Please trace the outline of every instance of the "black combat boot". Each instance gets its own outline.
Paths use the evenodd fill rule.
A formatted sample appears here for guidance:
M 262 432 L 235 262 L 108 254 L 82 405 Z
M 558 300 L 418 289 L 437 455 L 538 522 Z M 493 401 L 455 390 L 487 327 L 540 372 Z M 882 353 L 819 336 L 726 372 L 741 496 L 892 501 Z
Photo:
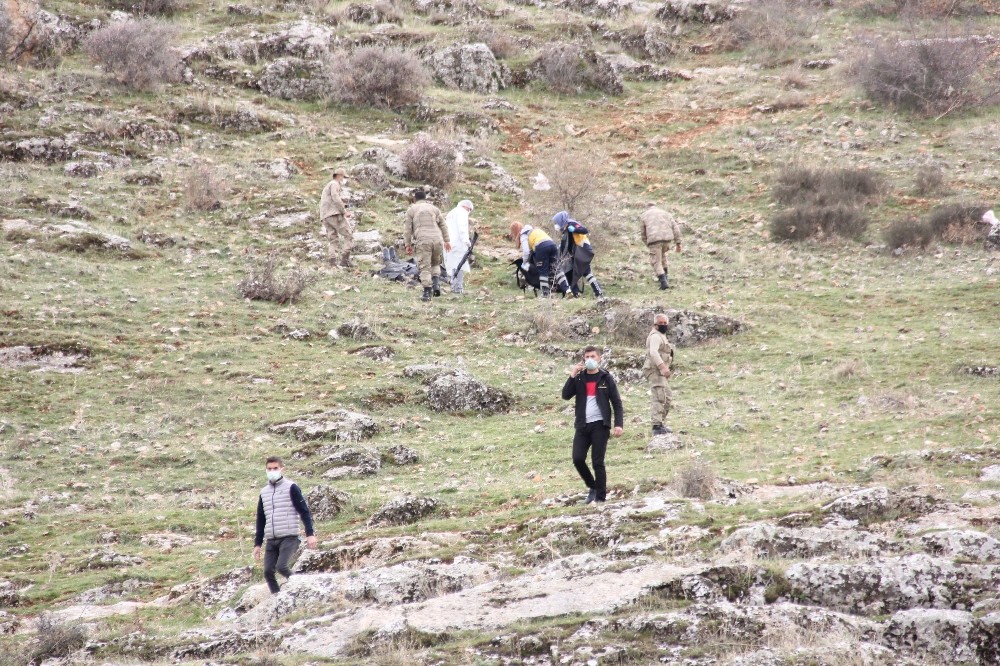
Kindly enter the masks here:
M 595 297 L 599 299 L 604 297 L 604 293 L 596 279 L 591 279 L 590 284 L 594 293 Z
M 342 257 L 340 264 L 343 268 L 352 268 L 353 264 L 350 252 L 346 252 Z
M 421 297 L 421 301 L 431 301 L 432 287 L 424 287 L 423 292 Z
M 439 276 L 432 276 L 432 290 L 433 296 L 437 297 L 441 296 Z
M 652 428 L 652 432 L 653 436 L 669 434 L 667 433 L 672 432 L 667 428 L 666 428 L 661 424 L 654 424 Z
M 658 275 L 659 285 L 659 290 L 666 290 L 669 288 L 668 283 L 668 278 L 666 273 Z

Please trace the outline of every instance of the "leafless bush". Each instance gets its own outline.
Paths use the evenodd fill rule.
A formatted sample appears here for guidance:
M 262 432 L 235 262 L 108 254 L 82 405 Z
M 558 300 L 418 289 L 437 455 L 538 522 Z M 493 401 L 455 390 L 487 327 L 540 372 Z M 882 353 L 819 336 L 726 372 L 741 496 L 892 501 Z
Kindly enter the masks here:
M 118 10 L 130 12 L 137 15 L 150 16 L 171 16 L 183 10 L 184 6 L 182 0 L 110 0 L 109 4 L 110 8 Z
M 830 206 L 840 204 L 860 205 L 874 200 L 884 192 L 886 185 L 884 177 L 879 173 L 863 169 L 816 169 L 800 166 L 792 166 L 780 171 L 772 190 L 773 196 L 777 202 L 788 205 L 811 204 L 817 206 Z
M 304 290 L 316 281 L 315 276 L 307 274 L 297 268 L 293 268 L 283 275 L 276 274 L 277 255 L 273 252 L 262 259 L 251 259 L 246 263 L 244 279 L 237 284 L 237 289 L 241 296 L 246 299 L 271 301 L 279 304 L 292 303 L 296 302 Z
M 926 165 L 918 168 L 914 180 L 914 188 L 916 193 L 920 196 L 927 196 L 942 190 L 944 179 L 943 171 L 938 167 L 930 165 Z
M 813 238 L 820 238 L 836 236 L 853 239 L 859 239 L 867 228 L 869 221 L 861 206 L 843 205 L 821 206 L 805 204 L 781 211 L 772 218 L 770 232 L 773 239 L 798 241 Z
M 988 210 L 988 206 L 977 204 L 952 203 L 939 207 L 930 212 L 925 219 L 925 223 L 936 237 L 947 243 L 966 244 L 979 243 L 985 241 L 989 231 L 989 226 L 981 222 L 983 214 Z
M 859 362 L 853 359 L 849 359 L 839 364 L 834 368 L 833 373 L 834 378 L 838 380 L 846 380 L 854 377 L 859 373 L 861 366 Z
M 883 41 L 858 54 L 848 71 L 855 75 L 860 86 L 872 100 L 896 108 L 915 112 L 925 116 L 941 116 L 957 110 L 994 103 L 997 98 L 997 73 L 988 62 L 991 48 L 985 41 L 972 37 L 941 36 L 941 37 L 900 41 Z
M 225 187 L 223 181 L 212 168 L 206 165 L 200 165 L 191 171 L 186 179 L 184 192 L 185 198 L 185 207 L 191 211 L 205 212 L 220 209 L 221 201 Z
M 695 460 L 677 472 L 674 479 L 675 489 L 684 497 L 705 500 L 711 500 L 717 487 L 717 478 L 710 466 L 702 460 Z
M 66 657 L 83 647 L 86 642 L 86 635 L 83 629 L 79 626 L 61 623 L 44 614 L 40 619 L 38 623 L 36 643 L 33 647 L 28 664 L 39 664 L 50 659 L 57 659 Z
M 530 196 L 537 209 L 544 211 L 546 224 L 550 217 L 560 210 L 568 211 L 573 218 L 583 223 L 590 219 L 599 203 L 601 194 L 606 188 L 603 177 L 606 167 L 606 157 L 592 149 L 584 151 L 565 145 L 545 151 L 539 156 L 537 169 L 547 178 L 550 190 L 530 190 Z
M 182 65 L 179 53 L 169 45 L 175 33 L 173 29 L 153 19 L 145 19 L 140 21 L 129 20 L 110 24 L 90 34 L 84 44 L 84 49 L 90 58 L 120 82 L 131 88 L 141 90 L 152 90 L 167 82 L 174 82 L 180 79 Z
M 589 88 L 613 95 L 621 94 L 622 90 L 621 80 L 607 63 L 600 60 L 595 53 L 577 44 L 569 43 L 554 43 L 544 47 L 535 62 L 534 66 L 540 79 L 553 91 L 564 94 L 578 94 Z
M 487 24 L 476 28 L 471 31 L 471 41 L 485 43 L 497 59 L 505 59 L 517 55 L 521 52 L 521 48 L 513 36 L 501 29 L 491 24 Z
M 349 5 L 346 11 L 346 18 L 354 23 L 374 25 L 385 23 L 403 24 L 403 12 L 394 4 L 386 0 L 381 0 L 372 4 L 362 3 L 357 3 Z
M 607 326 L 604 331 L 612 342 L 627 346 L 635 346 L 643 344 L 651 329 L 651 319 L 648 313 L 633 308 L 627 305 L 612 307 L 606 315 Z
M 924 18 L 939 18 L 982 15 L 987 12 L 979 0 L 865 0 L 857 4 L 856 10 L 863 16 L 896 17 L 915 19 Z
M 388 109 L 394 109 L 418 102 L 422 95 L 422 90 L 432 82 L 430 76 L 417 58 L 411 54 L 397 49 L 377 47 L 361 47 L 348 54 L 342 53 L 335 54 L 331 60 L 331 78 L 332 100 L 344 103 Z
M 778 64 L 789 59 L 795 52 L 800 51 L 814 32 L 818 19 L 816 8 L 811 3 L 798 0 L 764 0 L 758 4 L 749 5 L 721 28 L 720 40 L 724 47 L 730 50 L 748 50 L 758 57 L 762 57 L 767 65 Z
M 429 184 L 441 188 L 445 188 L 453 182 L 457 173 L 457 167 L 454 143 L 449 141 L 434 138 L 425 133 L 420 133 L 406 147 L 400 156 L 408 178 L 413 181 Z
M 934 231 L 927 222 L 916 218 L 909 217 L 895 220 L 883 231 L 883 239 L 890 250 L 913 249 L 924 249 L 933 241 Z

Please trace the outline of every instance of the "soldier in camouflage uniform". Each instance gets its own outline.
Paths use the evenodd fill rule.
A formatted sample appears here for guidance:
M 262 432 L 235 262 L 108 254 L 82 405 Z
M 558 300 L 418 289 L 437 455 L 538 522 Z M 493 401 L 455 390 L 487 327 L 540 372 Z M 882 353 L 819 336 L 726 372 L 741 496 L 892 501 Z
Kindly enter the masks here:
M 646 211 L 640 215 L 640 230 L 642 240 L 649 248 L 652 267 L 662 290 L 669 289 L 669 280 L 667 258 L 671 243 L 675 245 L 677 252 L 681 252 L 681 234 L 679 226 L 674 216 L 668 212 L 658 207 L 653 203 L 649 203 Z
M 650 409 L 653 435 L 667 434 L 672 430 L 664 425 L 672 404 L 672 395 L 666 380 L 672 375 L 670 367 L 673 361 L 673 349 L 666 336 L 668 328 L 668 317 L 664 314 L 655 314 L 652 329 L 647 337 L 646 344 L 647 357 L 643 367 L 643 373 L 649 383 L 651 394 Z
M 341 167 L 334 171 L 333 179 L 325 187 L 321 195 L 320 210 L 323 234 L 328 236 L 328 258 L 331 265 L 339 265 L 346 268 L 352 265 L 350 257 L 353 244 L 353 237 L 347 221 L 349 215 L 341 198 L 341 191 L 347 172 Z
M 413 253 L 416 259 L 423 291 L 421 301 L 431 301 L 431 295 L 441 296 L 439 283 L 441 267 L 445 251 L 450 251 L 451 247 L 447 225 L 441 212 L 438 208 L 426 200 L 426 193 L 422 190 L 417 190 L 414 194 L 415 202 L 407 209 L 404 227 L 404 242 L 407 253 Z

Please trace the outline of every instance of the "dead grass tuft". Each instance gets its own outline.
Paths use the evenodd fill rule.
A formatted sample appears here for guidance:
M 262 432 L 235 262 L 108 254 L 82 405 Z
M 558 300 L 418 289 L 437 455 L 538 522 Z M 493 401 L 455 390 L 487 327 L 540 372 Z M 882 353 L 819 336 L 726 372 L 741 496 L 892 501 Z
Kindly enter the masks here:
M 674 485 L 677 492 L 684 497 L 705 500 L 711 500 L 717 488 L 717 478 L 714 472 L 708 464 L 701 460 L 694 460 L 686 466 L 682 468 L 675 474 Z
M 580 94 L 589 88 L 608 94 L 617 95 L 622 93 L 621 81 L 617 79 L 609 66 L 603 66 L 593 52 L 578 44 L 570 43 L 552 43 L 543 48 L 535 62 L 535 66 L 539 77 L 552 91 L 562 94 Z
M 28 663 L 33 664 L 38 664 L 51 659 L 62 659 L 83 647 L 86 642 L 86 633 L 82 627 L 59 622 L 44 614 L 39 620 L 38 624 L 36 642 L 31 652 L 31 656 Z
M 944 174 L 941 168 L 931 165 L 924 165 L 917 169 L 914 179 L 914 191 L 919 196 L 925 197 L 937 193 L 942 190 L 944 183 Z
M 967 244 L 975 244 L 985 241 L 989 231 L 989 226 L 981 222 L 982 217 L 989 207 L 982 204 L 953 203 L 936 208 L 925 218 L 925 222 L 935 237 L 940 238 L 944 243 Z
M 179 53 L 170 45 L 176 33 L 172 27 L 153 19 L 144 19 L 139 21 L 129 20 L 110 24 L 91 33 L 85 41 L 83 47 L 88 56 L 119 82 L 135 90 L 156 90 L 165 83 L 180 81 L 182 63 Z
M 305 273 L 297 268 L 293 268 L 283 275 L 279 275 L 276 270 L 277 257 L 276 253 L 270 253 L 263 260 L 255 259 L 248 260 L 245 269 L 245 278 L 237 284 L 237 289 L 241 297 L 252 300 L 262 300 L 274 302 L 280 304 L 293 303 L 298 300 L 305 289 L 316 281 L 316 277 Z
M 909 249 L 925 249 L 932 241 L 934 237 L 934 231 L 927 222 L 913 217 L 908 217 L 895 220 L 882 233 L 883 239 L 888 249 L 892 251 L 897 251 Z
M 218 210 L 222 206 L 221 201 L 225 188 L 223 180 L 219 177 L 214 169 L 206 165 L 200 165 L 191 171 L 186 179 L 184 191 L 185 199 L 185 206 L 188 210 L 203 212 Z
M 834 368 L 833 373 L 834 378 L 841 381 L 856 377 L 859 373 L 862 367 L 858 360 L 850 359 L 839 364 Z
M 519 55 L 522 51 L 521 47 L 512 35 L 492 24 L 485 24 L 473 29 L 470 34 L 471 41 L 485 43 L 495 57 L 499 60 L 507 59 Z
M 861 207 L 848 205 L 821 206 L 813 205 L 803 205 L 779 212 L 771 220 L 770 231 L 772 238 L 779 241 L 801 241 L 814 238 L 819 239 L 837 236 L 857 240 L 863 235 L 870 221 Z
M 799 0 L 763 0 L 758 3 L 749 6 L 723 25 L 720 32 L 720 43 L 728 50 L 746 50 L 767 66 L 774 66 L 790 60 L 796 52 L 802 51 L 813 33 L 820 17 L 812 3 Z
M 146 16 L 161 16 L 168 17 L 184 10 L 185 6 L 181 0 L 109 0 L 108 5 L 111 9 L 129 12 L 135 15 Z
M 861 238 L 869 222 L 863 206 L 877 199 L 885 190 L 885 179 L 878 173 L 861 169 L 816 169 L 800 166 L 792 166 L 781 171 L 772 189 L 775 201 L 792 207 L 778 212 L 772 219 L 770 230 L 775 240 L 805 240 L 810 238 L 835 236 L 853 239 Z

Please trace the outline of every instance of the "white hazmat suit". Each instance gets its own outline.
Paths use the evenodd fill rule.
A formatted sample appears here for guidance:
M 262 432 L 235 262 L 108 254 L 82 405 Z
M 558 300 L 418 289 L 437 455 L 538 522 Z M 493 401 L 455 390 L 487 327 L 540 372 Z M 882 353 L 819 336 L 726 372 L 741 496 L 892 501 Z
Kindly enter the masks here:
M 467 261 L 460 271 L 456 272 L 457 265 L 465 255 L 471 245 L 469 226 L 469 215 L 473 209 L 473 203 L 468 200 L 463 200 L 447 214 L 445 221 L 451 241 L 451 250 L 445 254 L 445 265 L 451 280 L 451 289 L 453 293 L 464 293 L 464 273 L 471 271 Z

